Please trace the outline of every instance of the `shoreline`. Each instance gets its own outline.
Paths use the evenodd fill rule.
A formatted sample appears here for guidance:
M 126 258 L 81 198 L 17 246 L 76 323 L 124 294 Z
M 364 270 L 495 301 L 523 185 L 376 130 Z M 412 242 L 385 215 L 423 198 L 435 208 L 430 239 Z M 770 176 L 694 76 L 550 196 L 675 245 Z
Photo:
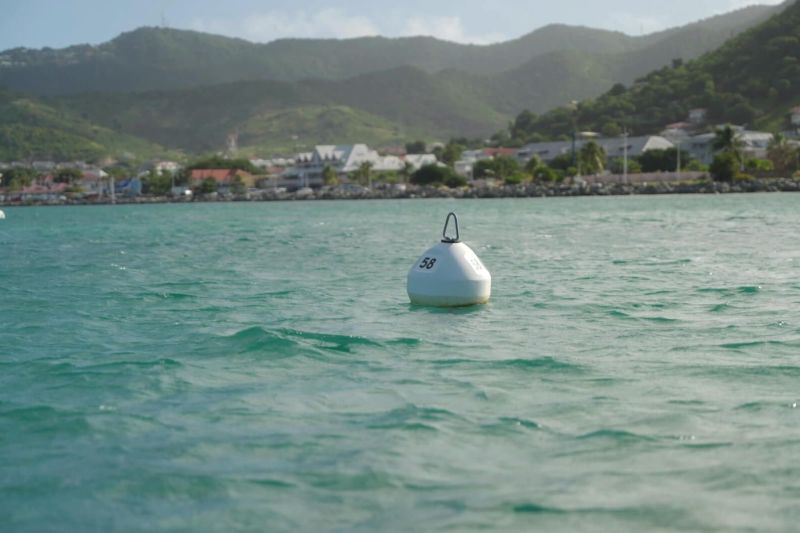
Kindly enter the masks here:
M 269 189 L 242 194 L 211 197 L 174 198 L 167 196 L 118 197 L 114 203 L 108 198 L 29 199 L 16 201 L 0 200 L 0 207 L 95 205 L 169 204 L 233 202 L 316 201 L 449 198 L 462 199 L 525 198 L 600 196 L 662 195 L 673 194 L 738 194 L 772 192 L 800 192 L 800 177 L 794 178 L 760 178 L 730 182 L 699 181 L 695 182 L 611 183 L 557 183 L 547 184 L 537 183 L 457 188 L 420 186 L 408 185 L 406 190 L 387 188 L 351 193 L 333 190 L 319 190 L 312 193 L 280 192 Z

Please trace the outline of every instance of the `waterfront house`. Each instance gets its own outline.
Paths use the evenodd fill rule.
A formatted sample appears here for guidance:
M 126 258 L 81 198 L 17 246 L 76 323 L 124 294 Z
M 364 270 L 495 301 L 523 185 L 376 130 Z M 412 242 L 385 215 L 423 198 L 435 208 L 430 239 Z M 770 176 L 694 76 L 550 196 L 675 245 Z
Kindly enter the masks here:
M 226 188 L 231 186 L 237 178 L 241 179 L 244 186 L 250 188 L 255 187 L 255 177 L 248 172 L 238 169 L 192 169 L 190 176 L 190 184 L 194 187 L 198 186 L 207 179 L 212 179 L 216 182 L 218 187 Z
M 792 126 L 797 129 L 800 129 L 800 106 L 793 108 L 790 112 L 790 121 Z
M 107 191 L 106 183 L 109 177 L 107 173 L 101 169 L 85 165 L 82 172 L 82 177 L 76 184 L 79 188 L 83 190 L 85 194 L 90 196 L 95 195 L 100 195 Z
M 143 186 L 142 181 L 139 177 L 131 177 L 114 183 L 115 194 L 130 197 L 141 196 Z
M 411 166 L 411 171 L 415 172 L 424 166 L 433 165 L 439 162 L 434 154 L 408 154 L 404 156 L 403 161 Z
M 740 126 L 732 126 L 736 134 L 736 138 L 742 143 L 741 154 L 744 158 L 765 158 L 767 154 L 769 144 L 774 137 L 772 133 L 746 130 Z M 712 164 L 715 154 L 713 144 L 716 137 L 716 132 L 710 132 L 691 137 L 682 148 L 688 151 L 691 157 L 705 164 Z
M 694 125 L 697 125 L 705 123 L 707 118 L 707 110 L 703 108 L 697 108 L 689 111 L 689 122 Z
M 153 170 L 157 173 L 167 172 L 171 174 L 174 174 L 180 170 L 181 166 L 178 162 L 172 161 L 158 161 L 153 164 Z
M 14 201 L 21 201 L 44 202 L 60 201 L 64 196 L 68 184 L 62 183 L 55 183 L 51 176 L 47 176 L 18 191 L 13 191 L 8 194 L 8 198 Z
M 400 172 L 404 167 L 404 162 L 398 156 L 380 156 L 377 151 L 370 149 L 366 144 L 357 144 L 353 145 L 319 145 L 311 152 L 296 154 L 294 166 L 286 170 L 283 186 L 301 186 L 317 187 L 323 185 L 323 174 L 327 166 L 333 169 L 340 178 L 344 178 L 349 174 L 356 171 L 365 163 L 370 163 L 372 172 Z
M 627 146 L 627 157 L 635 158 L 650 150 L 661 150 L 674 148 L 674 144 L 664 137 L 658 136 L 641 136 L 625 138 L 621 137 L 598 138 L 590 140 L 603 148 L 609 160 L 616 158 L 621 158 L 625 156 Z M 545 163 L 549 162 L 560 156 L 572 153 L 573 141 L 561 141 L 534 143 L 522 147 L 517 153 L 517 158 L 523 165 L 536 155 Z M 579 139 L 575 141 L 575 152 L 580 150 L 589 140 Z

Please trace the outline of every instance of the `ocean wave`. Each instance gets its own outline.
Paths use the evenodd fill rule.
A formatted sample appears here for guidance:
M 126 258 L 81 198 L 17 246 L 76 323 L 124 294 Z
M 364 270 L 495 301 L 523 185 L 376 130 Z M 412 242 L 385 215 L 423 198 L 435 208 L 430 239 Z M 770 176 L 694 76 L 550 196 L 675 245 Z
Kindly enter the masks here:
M 214 336 L 207 344 L 203 351 L 210 354 L 258 354 L 269 355 L 274 358 L 282 358 L 300 355 L 317 356 L 333 353 L 353 353 L 362 348 L 379 348 L 389 346 L 416 346 L 420 340 L 412 338 L 401 338 L 378 341 L 364 337 L 349 335 L 318 333 L 288 328 L 266 329 L 260 326 L 253 326 L 227 336 Z
M 696 292 L 703 294 L 718 294 L 723 296 L 732 297 L 738 295 L 752 295 L 760 293 L 764 289 L 760 286 L 746 285 L 745 286 L 733 287 L 705 287 L 697 289 Z
M 399 429 L 409 431 L 438 431 L 437 424 L 448 422 L 461 422 L 465 420 L 455 413 L 446 409 L 430 407 L 421 407 L 413 404 L 409 404 L 402 407 L 370 417 L 363 426 L 369 429 L 378 429 L 382 430 L 393 429 Z
M 796 378 L 800 377 L 800 366 L 780 365 L 744 365 L 714 365 L 698 367 L 692 367 L 696 374 L 729 379 L 731 378 L 744 379 L 750 378 L 773 377 Z
M 397 488 L 402 484 L 387 473 L 370 469 L 363 470 L 365 471 L 354 473 L 344 473 L 310 472 L 300 475 L 308 484 L 316 488 L 339 491 L 355 491 L 355 492 Z
M 734 309 L 734 307 L 728 304 L 719 304 L 712 306 L 709 310 L 710 313 L 723 313 L 728 311 L 732 309 Z
M 583 372 L 583 367 L 579 365 L 558 360 L 552 357 L 543 357 L 534 359 L 525 359 L 521 358 L 496 360 L 454 359 L 448 359 L 431 361 L 436 366 L 459 367 L 463 366 L 489 370 L 508 370 L 533 371 L 574 372 L 572 373 Z
M 120 360 L 105 362 L 97 364 L 82 366 L 80 365 L 75 367 L 76 371 L 85 372 L 126 369 L 128 368 L 139 369 L 173 369 L 180 368 L 184 366 L 181 362 L 171 358 L 161 358 L 152 360 Z
M 547 506 L 532 502 L 524 502 L 526 503 L 511 504 L 511 509 L 514 513 L 535 514 L 563 514 L 568 512 L 560 508 L 552 506 Z
M 735 350 L 735 351 L 752 348 L 775 347 L 781 347 L 796 348 L 800 347 L 800 341 L 787 341 L 765 340 L 755 340 L 753 341 L 746 341 L 720 344 L 719 347 L 728 350 Z
M 623 430 L 619 430 L 605 428 L 583 434 L 576 438 L 580 440 L 589 440 L 606 439 L 618 442 L 651 442 L 657 440 L 652 437 L 646 436 Z
M 608 312 L 608 315 L 614 318 L 635 321 L 642 321 L 656 323 L 673 323 L 678 322 L 681 320 L 660 316 L 649 316 L 641 317 L 632 315 L 620 310 L 616 309 Z
M 52 432 L 56 434 L 87 433 L 91 431 L 91 427 L 85 416 L 79 413 L 46 405 L 34 405 L 30 406 L 18 407 L 0 409 L 0 428 L 5 421 L 14 424 L 13 433 L 18 433 L 25 430 L 46 433 Z M 12 428 L 8 428 L 10 432 Z
M 501 417 L 496 422 L 486 423 L 481 426 L 481 431 L 490 434 L 502 434 L 519 433 L 520 431 L 531 430 L 535 431 L 543 429 L 543 426 L 532 420 L 515 417 Z

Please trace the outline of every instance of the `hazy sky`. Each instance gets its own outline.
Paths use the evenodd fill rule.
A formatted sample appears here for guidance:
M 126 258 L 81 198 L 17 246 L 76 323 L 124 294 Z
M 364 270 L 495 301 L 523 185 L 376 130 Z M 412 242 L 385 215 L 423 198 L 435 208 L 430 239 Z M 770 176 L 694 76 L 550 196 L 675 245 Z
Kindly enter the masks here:
M 34 47 L 61 47 L 81 43 L 101 43 L 136 27 L 161 25 L 163 20 L 170 27 L 206 31 L 261 42 L 287 37 L 329 37 L 344 38 L 369 35 L 399 36 L 426 35 L 464 43 L 490 43 L 517 37 L 544 25 L 555 22 L 617 30 L 633 35 L 653 32 L 753 4 L 778 4 L 782 0 L 675 0 L 658 2 L 637 0 L 560 0 L 547 2 L 528 0 L 354 0 L 348 1 L 312 0 L 0 0 L 0 50 L 19 46 Z

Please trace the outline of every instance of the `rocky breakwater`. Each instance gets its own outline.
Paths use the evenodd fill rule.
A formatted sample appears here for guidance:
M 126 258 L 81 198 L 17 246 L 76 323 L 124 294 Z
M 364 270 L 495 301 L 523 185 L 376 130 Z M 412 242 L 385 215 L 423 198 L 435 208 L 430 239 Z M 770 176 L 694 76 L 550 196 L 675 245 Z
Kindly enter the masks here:
M 732 182 L 697 181 L 689 182 L 615 183 L 611 184 L 578 182 L 568 183 L 543 183 L 533 182 L 514 185 L 479 186 L 468 186 L 452 189 L 445 187 L 426 187 L 409 185 L 405 189 L 387 188 L 366 189 L 355 191 L 345 191 L 333 189 L 321 189 L 312 191 L 290 192 L 262 191 L 260 195 L 252 195 L 251 200 L 279 201 L 284 200 L 336 200 L 377 199 L 454 198 L 525 198 L 548 197 L 603 196 L 671 194 L 716 194 L 770 192 L 800 192 L 800 178 L 772 178 L 768 179 L 751 179 Z

